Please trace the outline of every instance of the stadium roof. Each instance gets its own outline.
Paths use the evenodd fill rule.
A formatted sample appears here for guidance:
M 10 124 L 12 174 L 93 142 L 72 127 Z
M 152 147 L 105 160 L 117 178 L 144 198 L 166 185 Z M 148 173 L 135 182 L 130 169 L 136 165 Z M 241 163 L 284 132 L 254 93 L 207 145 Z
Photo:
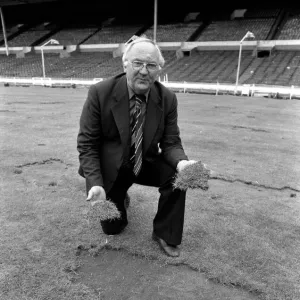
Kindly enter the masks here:
M 4 7 L 27 6 L 30 11 L 33 12 L 32 8 L 36 5 L 41 9 L 44 3 L 46 5 L 44 11 L 40 10 L 39 12 L 44 13 L 50 12 L 49 7 L 55 6 L 59 11 L 65 9 L 71 10 L 75 9 L 85 11 L 92 10 L 94 14 L 109 12 L 122 15 L 125 19 L 128 13 L 132 14 L 132 13 L 141 15 L 152 14 L 155 0 L 0 0 L 0 7 Z M 203 11 L 205 14 L 206 9 L 216 11 L 230 10 L 239 8 L 241 9 L 254 8 L 300 8 L 300 1 L 290 0 L 279 1 L 271 0 L 215 0 L 211 1 L 187 0 L 176 1 L 172 0 L 156 0 L 158 4 L 158 12 L 171 15 L 176 12 L 198 12 Z
M 58 0 L 0 0 L 0 7 L 7 6 L 15 5 L 28 4 L 35 4 L 40 3 L 51 2 L 60 1 Z
M 208 1 L 204 2 L 196 0 L 185 0 L 181 1 L 165 0 L 157 0 L 160 7 L 168 7 L 174 9 L 179 9 L 186 6 L 191 7 L 202 7 L 207 6 L 214 7 L 218 10 L 218 7 L 226 7 L 226 6 L 242 8 L 253 7 L 277 7 L 275 8 L 288 6 L 291 7 L 300 7 L 300 4 L 293 0 L 276 1 L 274 0 L 241 0 L 220 0 Z M 68 3 L 68 4 L 73 6 L 78 5 L 84 6 L 90 4 L 96 5 L 104 7 L 110 6 L 114 6 L 116 10 L 119 6 L 123 7 L 126 6 L 130 7 L 137 6 L 141 8 L 141 1 L 143 4 L 143 9 L 145 4 L 153 6 L 154 0 L 113 0 L 109 1 L 95 0 L 86 0 L 82 1 L 70 0 L 0 0 L 0 7 L 6 6 L 17 5 L 36 4 L 54 2 Z

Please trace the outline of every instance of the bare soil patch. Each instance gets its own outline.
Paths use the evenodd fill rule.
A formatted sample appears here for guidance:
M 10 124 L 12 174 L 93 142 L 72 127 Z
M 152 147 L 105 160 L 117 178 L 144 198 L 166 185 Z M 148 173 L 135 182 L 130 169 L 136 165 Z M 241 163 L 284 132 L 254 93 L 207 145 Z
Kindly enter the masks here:
M 103 249 L 97 257 L 87 256 L 81 259 L 83 265 L 78 270 L 81 282 L 93 289 L 100 299 L 119 300 L 119 299 L 146 300 L 186 299 L 209 300 L 253 300 L 258 298 L 238 288 L 225 286 L 213 282 L 209 280 L 202 274 L 193 270 L 187 266 L 181 265 L 177 266 L 164 264 L 160 261 L 147 259 L 127 253 L 126 251 L 110 250 Z

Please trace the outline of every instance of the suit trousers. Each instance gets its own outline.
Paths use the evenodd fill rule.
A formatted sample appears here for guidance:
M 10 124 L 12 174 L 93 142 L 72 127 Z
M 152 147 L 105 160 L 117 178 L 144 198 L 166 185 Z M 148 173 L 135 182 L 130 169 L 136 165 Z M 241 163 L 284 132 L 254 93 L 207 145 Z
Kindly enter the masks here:
M 125 201 L 126 193 L 133 183 L 136 183 L 142 185 L 158 187 L 160 195 L 159 199 L 157 212 L 153 221 L 153 230 L 155 234 L 169 244 L 175 246 L 180 244 L 182 240 L 183 227 L 184 223 L 185 204 L 186 192 L 178 189 L 174 189 L 173 184 L 175 179 L 176 171 L 161 158 L 160 154 L 155 161 L 151 162 L 143 160 L 141 171 L 136 178 L 130 165 L 122 165 L 116 180 L 112 188 L 107 194 L 111 201 L 114 202 L 121 214 L 121 219 L 101 221 L 102 228 L 105 234 L 112 235 L 120 233 L 128 224 L 127 213 L 125 207 Z

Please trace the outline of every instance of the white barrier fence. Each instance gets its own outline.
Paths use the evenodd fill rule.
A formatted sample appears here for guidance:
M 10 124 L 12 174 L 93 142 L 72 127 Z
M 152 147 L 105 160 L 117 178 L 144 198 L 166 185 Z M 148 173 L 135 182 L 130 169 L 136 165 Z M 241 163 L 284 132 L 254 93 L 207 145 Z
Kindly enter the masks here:
M 72 86 L 81 85 L 88 86 L 104 80 L 103 78 L 84 79 L 71 79 L 51 78 L 35 77 L 29 78 L 11 77 L 1 78 L 0 76 L 0 83 L 6 84 L 10 84 L 18 86 L 18 85 L 47 86 Z
M 229 94 L 249 96 L 266 96 L 274 98 L 284 98 L 289 99 L 296 98 L 300 98 L 300 87 L 296 86 L 282 86 L 260 85 L 240 85 L 236 86 L 232 84 L 208 83 L 178 82 L 173 82 L 167 81 L 164 77 L 164 81 L 159 81 L 167 87 L 176 91 L 187 93 L 187 92 L 220 94 Z M 105 79 L 102 78 L 84 79 L 71 79 L 49 78 L 38 77 L 28 78 L 19 78 L 15 77 L 5 78 L 0 78 L 0 82 L 5 85 L 26 86 L 47 86 L 49 87 L 62 86 L 66 87 L 89 86 Z
M 273 98 L 290 98 L 288 99 L 296 98 L 300 98 L 300 87 L 290 86 L 282 86 L 260 85 L 254 85 L 256 84 L 248 85 L 240 85 L 236 86 L 232 84 L 208 83 L 201 83 L 179 82 L 162 82 L 163 84 L 172 89 L 179 90 L 186 92 L 194 92 L 205 93 L 211 92 L 217 94 L 229 94 L 249 96 L 267 96 Z

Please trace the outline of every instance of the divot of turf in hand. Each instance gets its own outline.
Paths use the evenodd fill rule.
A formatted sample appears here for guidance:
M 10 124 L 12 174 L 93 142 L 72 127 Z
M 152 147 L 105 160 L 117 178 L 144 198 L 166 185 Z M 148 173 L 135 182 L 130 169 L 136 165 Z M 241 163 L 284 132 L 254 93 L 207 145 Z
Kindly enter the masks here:
M 189 188 L 193 189 L 197 189 L 208 190 L 209 186 L 208 185 L 208 180 L 210 176 L 210 170 L 206 169 L 202 163 L 201 162 L 197 162 L 197 163 L 189 165 L 182 170 L 182 171 L 177 174 L 173 185 L 175 189 L 176 188 L 182 190 L 186 190 Z
M 114 203 L 108 200 L 99 200 L 91 202 L 91 207 L 89 211 L 89 218 L 93 219 L 97 219 L 100 221 L 102 221 L 116 219 L 120 218 L 120 213 Z

